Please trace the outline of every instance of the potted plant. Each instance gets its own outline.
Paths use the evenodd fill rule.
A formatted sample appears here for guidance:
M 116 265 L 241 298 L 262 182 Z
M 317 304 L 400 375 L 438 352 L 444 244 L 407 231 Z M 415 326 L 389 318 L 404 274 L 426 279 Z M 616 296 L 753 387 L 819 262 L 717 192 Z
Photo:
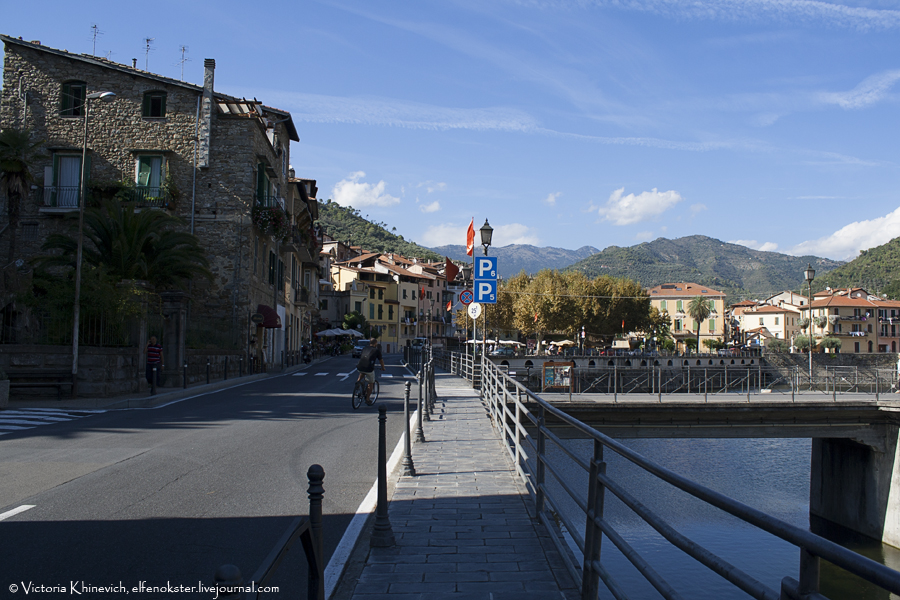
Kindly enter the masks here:
M 6 408 L 8 406 L 9 398 L 9 387 L 10 383 L 7 375 L 5 371 L 0 367 L 0 409 Z

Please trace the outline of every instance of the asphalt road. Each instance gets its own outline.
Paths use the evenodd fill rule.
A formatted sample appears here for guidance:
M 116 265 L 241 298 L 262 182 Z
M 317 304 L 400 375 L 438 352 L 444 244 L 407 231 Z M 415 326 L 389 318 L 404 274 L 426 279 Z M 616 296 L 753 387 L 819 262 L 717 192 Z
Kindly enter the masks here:
M 306 470 L 315 462 L 325 467 L 324 529 L 327 560 L 333 552 L 357 508 L 375 481 L 377 470 L 377 405 L 353 411 L 349 397 L 356 378 L 355 361 L 348 356 L 321 361 L 298 374 L 269 378 L 153 409 L 113 411 L 0 436 L 0 514 L 27 504 L 35 507 L 0 521 L 0 597 L 26 597 L 22 586 L 100 586 L 121 584 L 129 590 L 140 585 L 210 585 L 217 567 L 228 562 L 237 565 L 249 580 L 296 515 L 308 513 Z M 388 378 L 378 371 L 382 390 L 378 402 L 388 406 L 388 454 L 396 445 L 403 430 L 403 384 L 408 373 L 396 354 L 386 358 Z M 272 583 L 282 588 L 278 597 L 305 593 L 305 560 L 298 542 Z M 178 597 L 212 598 L 207 590 Z M 166 595 L 131 591 L 130 596 L 159 597 Z M 82 597 L 115 597 L 120 595 L 88 593 Z M 27 596 L 50 596 L 33 591 Z

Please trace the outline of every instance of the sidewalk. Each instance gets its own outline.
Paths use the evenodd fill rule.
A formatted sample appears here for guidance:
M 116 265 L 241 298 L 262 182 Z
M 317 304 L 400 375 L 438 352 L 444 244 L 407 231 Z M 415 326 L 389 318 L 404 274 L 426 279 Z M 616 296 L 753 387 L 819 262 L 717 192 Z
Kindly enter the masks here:
M 399 478 L 390 504 L 389 517 L 397 544 L 394 548 L 371 548 L 351 599 L 355 600 L 418 600 L 441 598 L 462 598 L 478 600 L 535 600 L 576 598 L 578 591 L 565 569 L 544 527 L 530 518 L 526 505 L 532 503 L 526 491 L 521 487 L 479 397 L 466 380 L 438 372 L 436 384 L 438 399 L 432 421 L 424 424 L 425 443 L 413 444 L 413 459 L 417 476 Z

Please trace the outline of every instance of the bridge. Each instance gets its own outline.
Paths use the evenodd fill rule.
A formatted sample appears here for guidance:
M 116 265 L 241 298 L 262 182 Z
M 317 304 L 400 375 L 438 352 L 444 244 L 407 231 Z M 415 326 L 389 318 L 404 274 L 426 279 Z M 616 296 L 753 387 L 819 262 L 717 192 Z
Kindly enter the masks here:
M 442 366 L 478 384 L 497 427 L 507 443 L 512 461 L 534 497 L 539 514 L 551 530 L 555 527 L 547 513 L 560 520 L 584 554 L 583 568 L 571 565 L 572 574 L 584 582 L 596 577 L 614 591 L 615 579 L 599 562 L 599 536 L 607 536 L 660 592 L 667 589 L 665 582 L 656 580 L 652 570 L 603 519 L 603 495 L 610 491 L 672 543 L 755 598 L 817 598 L 820 557 L 873 581 L 884 576 L 879 584 L 889 590 L 898 574 L 889 569 L 876 576 L 873 565 L 854 564 L 859 557 L 808 532 L 788 525 L 656 466 L 613 439 L 642 437 L 665 438 L 812 438 L 810 514 L 900 548 L 900 481 L 897 456 L 900 421 L 892 385 L 895 375 L 873 371 L 871 377 L 837 371 L 811 378 L 794 369 L 786 375 L 758 364 L 742 366 L 648 365 L 620 369 L 619 365 L 569 370 L 563 378 L 546 378 L 541 369 L 521 377 L 521 367 L 475 361 L 464 355 L 443 354 L 439 359 Z M 784 578 L 781 593 L 771 590 L 674 531 L 605 474 L 604 450 L 611 450 L 663 480 L 716 507 L 798 546 L 801 552 L 800 581 Z M 547 477 L 559 479 L 546 455 L 547 444 L 553 444 L 589 473 L 587 495 L 563 486 L 565 492 L 586 513 L 587 528 L 560 516 L 559 498 L 551 498 Z M 590 462 L 566 452 L 563 438 L 594 439 L 594 458 Z M 595 584 L 585 583 L 590 596 Z

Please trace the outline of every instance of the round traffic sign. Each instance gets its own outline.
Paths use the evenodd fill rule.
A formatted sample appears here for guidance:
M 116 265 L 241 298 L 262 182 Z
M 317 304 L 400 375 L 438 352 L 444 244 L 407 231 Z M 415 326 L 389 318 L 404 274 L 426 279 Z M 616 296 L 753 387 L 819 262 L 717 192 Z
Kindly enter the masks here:
M 460 302 L 464 305 L 467 306 L 473 302 L 474 298 L 473 292 L 467 289 L 460 293 L 459 298 Z
M 264 315 L 260 313 L 255 313 L 251 315 L 251 322 L 258 325 L 263 323 L 265 319 Z
M 467 310 L 469 316 L 473 319 L 477 319 L 481 315 L 482 309 L 481 305 L 478 303 L 472 302 L 474 303 L 469 304 Z

